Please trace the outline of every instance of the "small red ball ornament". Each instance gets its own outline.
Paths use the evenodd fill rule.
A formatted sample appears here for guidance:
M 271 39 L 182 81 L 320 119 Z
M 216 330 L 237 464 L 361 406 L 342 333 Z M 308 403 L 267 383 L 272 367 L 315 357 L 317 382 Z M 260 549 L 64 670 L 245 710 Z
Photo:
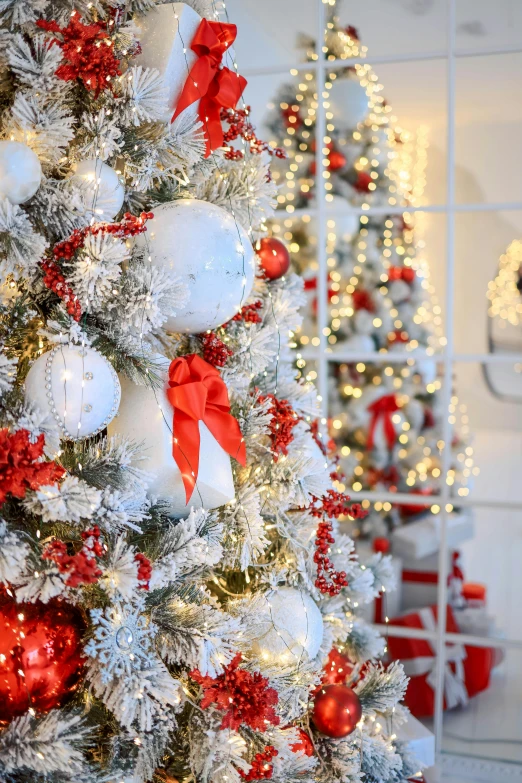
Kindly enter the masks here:
M 0 602 L 0 721 L 10 721 L 15 717 L 24 713 L 31 707 L 44 712 L 60 705 L 78 686 L 83 672 L 82 639 L 86 626 L 79 610 L 67 603 L 55 599 L 47 603 L 18 603 L 4 595 Z
M 344 684 L 353 671 L 353 665 L 347 656 L 340 652 L 334 647 L 330 652 L 323 671 L 322 682 L 325 684 Z
M 288 250 L 282 242 L 274 237 L 265 237 L 255 243 L 255 251 L 260 261 L 260 265 L 264 273 L 265 278 L 269 280 L 275 280 L 281 278 L 288 270 L 290 266 L 290 255 Z
M 306 756 L 310 757 L 314 755 L 314 747 L 312 741 L 310 737 L 304 730 L 299 728 L 298 730 L 299 740 L 289 746 L 291 750 L 295 753 L 303 751 Z
M 328 169 L 331 171 L 336 171 L 343 168 L 346 164 L 347 160 L 344 154 L 339 150 L 334 149 L 329 152 L 328 158 Z
M 320 732 L 331 738 L 342 738 L 353 732 L 362 716 L 362 707 L 358 697 L 351 688 L 342 684 L 332 684 L 322 687 L 315 699 L 312 715 L 313 723 Z
M 373 180 L 369 173 L 364 171 L 359 171 L 357 175 L 353 184 L 354 189 L 359 192 L 368 192 L 370 188 L 369 187 Z

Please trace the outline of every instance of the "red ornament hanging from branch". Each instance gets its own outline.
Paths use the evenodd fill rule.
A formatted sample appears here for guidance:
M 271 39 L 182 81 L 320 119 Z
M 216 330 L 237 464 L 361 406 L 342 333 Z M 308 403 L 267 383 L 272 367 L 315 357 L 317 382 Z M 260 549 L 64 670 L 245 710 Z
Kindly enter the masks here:
M 322 687 L 315 699 L 312 714 L 312 720 L 318 731 L 332 738 L 342 738 L 352 733 L 355 729 L 362 716 L 362 708 L 360 700 L 353 690 L 344 684 L 334 684 Z
M 59 600 L 52 600 L 46 604 L 39 602 L 18 604 L 4 593 L 0 599 L 0 721 L 11 721 L 14 717 L 24 714 L 30 707 L 40 712 L 45 712 L 59 706 L 77 689 L 83 673 L 82 638 L 87 627 L 79 610 L 71 605 Z
M 264 237 L 255 244 L 254 248 L 260 262 L 260 265 L 265 277 L 269 280 L 275 280 L 284 276 L 290 267 L 290 254 L 284 243 L 274 237 Z

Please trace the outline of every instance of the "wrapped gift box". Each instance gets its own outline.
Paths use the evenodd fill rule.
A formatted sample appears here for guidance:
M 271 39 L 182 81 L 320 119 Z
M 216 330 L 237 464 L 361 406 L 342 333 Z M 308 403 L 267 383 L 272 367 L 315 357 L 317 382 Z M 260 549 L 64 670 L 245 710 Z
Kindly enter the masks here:
M 392 534 L 392 553 L 404 559 L 417 559 L 426 558 L 438 552 L 440 544 L 441 524 L 441 517 L 430 513 L 417 521 L 403 525 L 395 529 Z M 447 546 L 452 549 L 456 548 L 463 542 L 473 537 L 474 531 L 473 517 L 468 509 L 462 512 L 454 512 L 447 515 Z
M 401 594 L 401 611 L 405 611 L 431 605 L 437 603 L 438 597 L 439 571 L 439 553 L 418 559 L 412 558 L 402 558 Z M 460 567 L 459 553 L 455 551 L 448 551 L 447 556 L 448 590 L 448 602 L 453 606 L 459 603 L 460 599 L 463 577 Z
M 388 642 L 388 651 L 392 659 L 401 661 L 407 674 L 410 678 L 405 698 L 405 704 L 416 717 L 426 717 L 434 715 L 435 690 L 437 671 L 436 653 L 431 640 L 396 637 L 390 635 Z M 466 704 L 470 698 L 486 689 L 489 685 L 491 671 L 494 664 L 494 651 L 490 648 L 447 643 L 444 665 L 444 709 L 451 709 Z M 437 626 L 437 606 L 431 606 L 391 620 L 391 624 L 403 627 L 435 631 Z M 447 607 L 446 616 L 446 632 L 458 633 L 459 629 L 451 607 Z

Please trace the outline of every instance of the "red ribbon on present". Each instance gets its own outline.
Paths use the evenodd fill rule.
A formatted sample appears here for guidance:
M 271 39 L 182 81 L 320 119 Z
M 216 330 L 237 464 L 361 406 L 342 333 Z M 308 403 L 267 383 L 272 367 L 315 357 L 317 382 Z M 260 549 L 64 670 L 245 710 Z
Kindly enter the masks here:
M 193 354 L 175 359 L 170 363 L 167 397 L 174 409 L 173 424 L 173 457 L 181 473 L 186 493 L 186 503 L 190 500 L 198 477 L 200 445 L 199 421 L 202 421 L 224 450 L 244 466 L 246 462 L 246 449 L 238 422 L 231 414 L 227 388 L 218 371 L 198 355 Z
M 381 417 L 383 420 L 384 433 L 389 450 L 392 450 L 396 438 L 396 434 L 391 415 L 399 409 L 395 394 L 385 395 L 368 406 L 367 410 L 372 414 L 367 441 L 367 448 L 371 450 L 374 446 L 374 437 L 377 424 Z
M 206 158 L 214 150 L 222 146 L 224 139 L 220 116 L 221 108 L 234 109 L 248 82 L 237 73 L 222 65 L 222 57 L 237 37 L 237 27 L 233 24 L 202 20 L 191 43 L 191 48 L 198 56 L 185 83 L 172 118 L 172 123 L 179 114 L 199 99 L 199 116 L 206 133 Z

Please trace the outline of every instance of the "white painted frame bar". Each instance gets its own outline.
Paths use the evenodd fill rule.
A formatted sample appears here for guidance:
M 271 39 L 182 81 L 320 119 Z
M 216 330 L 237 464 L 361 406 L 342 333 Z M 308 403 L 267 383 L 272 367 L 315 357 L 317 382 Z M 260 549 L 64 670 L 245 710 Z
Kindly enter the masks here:
M 286 78 L 289 72 L 315 72 L 318 93 L 316 163 L 317 178 L 316 182 L 317 206 L 276 215 L 278 220 L 294 219 L 307 215 L 316 217 L 318 229 L 318 335 L 320 342 L 318 349 L 300 350 L 303 357 L 317 362 L 318 384 L 323 417 L 328 415 L 328 370 L 331 363 L 347 362 L 400 363 L 429 356 L 425 351 L 378 353 L 354 353 L 330 350 L 323 332 L 328 320 L 327 287 L 326 219 L 336 214 L 336 209 L 326 203 L 322 143 L 326 129 L 326 112 L 322 95 L 326 71 L 360 63 L 373 65 L 441 61 L 447 64 L 447 120 L 446 203 L 404 208 L 399 206 L 359 208 L 353 207 L 353 214 L 377 215 L 411 213 L 434 213 L 447 215 L 446 252 L 446 347 L 430 356 L 443 365 L 442 391 L 444 406 L 448 410 L 452 392 L 452 372 L 456 363 L 479 363 L 483 365 L 522 363 L 522 355 L 509 354 L 457 353 L 454 347 L 455 216 L 459 213 L 522 211 L 522 201 L 495 203 L 455 203 L 455 142 L 456 68 L 457 60 L 464 58 L 522 54 L 522 45 L 461 49 L 456 48 L 456 0 L 446 0 L 447 20 L 447 49 L 430 52 L 411 52 L 357 59 L 328 61 L 324 59 L 322 49 L 325 26 L 325 0 L 309 0 L 316 3 L 316 60 L 311 62 L 241 69 L 245 76 L 281 75 Z M 488 500 L 470 497 L 455 498 L 444 478 L 451 465 L 451 451 L 445 447 L 442 457 L 441 492 L 433 498 L 441 508 L 441 546 L 439 552 L 438 616 L 445 619 L 447 596 L 447 559 L 444 555 L 447 538 L 447 504 L 457 503 L 461 507 L 492 508 L 522 512 L 522 503 L 506 501 L 502 498 Z M 446 642 L 493 647 L 522 651 L 522 639 L 488 638 L 464 634 L 446 633 L 444 623 L 439 623 L 435 631 L 387 625 L 374 626 L 385 636 L 426 639 L 434 643 L 438 661 L 443 660 Z M 437 754 L 440 762 L 443 731 L 443 666 L 438 666 L 437 675 L 434 722 Z M 351 492 L 352 499 L 388 502 L 418 503 L 418 496 L 409 493 L 369 492 Z M 446 416 L 442 436 L 445 444 L 451 441 L 452 426 Z

